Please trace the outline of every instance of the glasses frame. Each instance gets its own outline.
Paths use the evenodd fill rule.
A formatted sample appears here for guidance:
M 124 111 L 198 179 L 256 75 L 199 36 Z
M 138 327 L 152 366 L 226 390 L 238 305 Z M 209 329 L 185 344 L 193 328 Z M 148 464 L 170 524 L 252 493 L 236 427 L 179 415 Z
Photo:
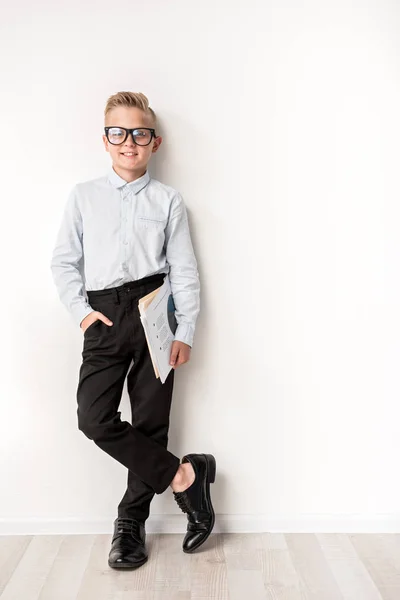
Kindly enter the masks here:
M 129 134 L 131 134 L 134 143 L 139 146 L 146 146 L 150 144 L 153 138 L 157 137 L 155 133 L 155 129 L 151 128 L 143 127 L 138 127 L 130 129 L 118 126 L 109 126 L 104 128 L 105 134 L 110 144 L 115 145 L 120 145 L 124 143 L 128 137 Z M 133 132 L 139 129 L 144 129 L 150 131 L 151 135 L 150 141 L 146 144 L 137 144 L 133 136 Z M 125 137 L 122 142 L 116 143 L 111 142 L 108 136 L 108 131 L 113 128 L 117 128 L 125 131 Z

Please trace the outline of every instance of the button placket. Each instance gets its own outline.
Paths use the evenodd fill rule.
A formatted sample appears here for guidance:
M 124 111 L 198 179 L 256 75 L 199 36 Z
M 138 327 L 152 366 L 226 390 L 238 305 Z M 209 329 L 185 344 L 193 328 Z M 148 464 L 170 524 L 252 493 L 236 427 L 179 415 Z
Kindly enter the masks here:
M 129 203 L 130 189 L 126 184 L 121 191 L 122 199 L 121 222 L 121 231 L 122 253 L 122 265 L 126 264 L 127 260 L 127 249 L 128 243 L 127 236 L 127 232 L 128 212 L 130 207 Z

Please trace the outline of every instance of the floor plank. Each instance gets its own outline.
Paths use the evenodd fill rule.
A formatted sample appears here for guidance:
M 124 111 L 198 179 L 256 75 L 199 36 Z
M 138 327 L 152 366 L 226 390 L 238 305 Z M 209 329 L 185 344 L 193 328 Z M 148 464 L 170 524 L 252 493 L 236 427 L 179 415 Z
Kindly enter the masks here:
M 347 534 L 320 534 L 319 532 L 316 536 L 323 553 L 340 589 L 343 590 L 343 595 L 346 600 L 382 600 L 382 596 L 367 569 L 365 565 L 356 551 Z
M 38 600 L 41 590 L 45 583 L 61 544 L 64 536 L 56 535 L 44 535 L 33 537 L 15 568 L 1 595 L 1 600 Z
M 33 538 L 33 536 L 28 535 L 24 536 L 0 536 L 0 595 L 1 595 L 9 581 L 16 567 L 23 556 L 28 546 Z
M 379 591 L 383 600 L 399 600 L 400 596 L 400 551 L 397 534 L 349 534 L 349 538 L 368 572 Z
M 0 600 L 311 600 L 400 600 L 400 534 L 267 533 L 239 534 L 213 533 L 196 552 L 187 554 L 182 551 L 183 534 L 146 534 L 146 545 L 149 556 L 148 562 L 136 570 L 114 570 L 107 565 L 112 535 L 76 535 L 0 536 Z
M 343 596 L 336 581 L 314 533 L 297 533 L 295 534 L 285 534 L 286 539 L 293 563 L 300 580 L 300 591 L 307 600 L 343 600 Z

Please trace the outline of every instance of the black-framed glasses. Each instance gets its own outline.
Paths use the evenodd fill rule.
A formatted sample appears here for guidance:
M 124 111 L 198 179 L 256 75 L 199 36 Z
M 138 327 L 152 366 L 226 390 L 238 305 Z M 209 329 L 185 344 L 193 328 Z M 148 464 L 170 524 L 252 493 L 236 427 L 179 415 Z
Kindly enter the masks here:
M 129 129 L 121 127 L 109 126 L 104 128 L 105 133 L 107 138 L 110 143 L 114 145 L 118 145 L 124 143 L 128 136 L 128 134 L 132 134 L 133 139 L 136 144 L 143 146 L 149 145 L 151 142 L 153 137 L 156 137 L 155 133 L 155 129 L 149 128 L 139 128 Z

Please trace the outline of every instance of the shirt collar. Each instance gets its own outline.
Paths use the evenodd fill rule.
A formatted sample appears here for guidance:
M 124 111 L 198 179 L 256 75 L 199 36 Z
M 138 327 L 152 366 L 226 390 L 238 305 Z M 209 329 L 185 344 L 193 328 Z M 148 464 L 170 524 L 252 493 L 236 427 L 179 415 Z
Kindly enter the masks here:
M 116 188 L 120 188 L 126 185 L 128 189 L 132 192 L 136 194 L 142 189 L 146 186 L 150 179 L 150 176 L 148 170 L 146 170 L 145 174 L 137 179 L 131 182 L 126 181 L 116 173 L 116 172 L 111 165 L 108 172 L 108 181 Z

